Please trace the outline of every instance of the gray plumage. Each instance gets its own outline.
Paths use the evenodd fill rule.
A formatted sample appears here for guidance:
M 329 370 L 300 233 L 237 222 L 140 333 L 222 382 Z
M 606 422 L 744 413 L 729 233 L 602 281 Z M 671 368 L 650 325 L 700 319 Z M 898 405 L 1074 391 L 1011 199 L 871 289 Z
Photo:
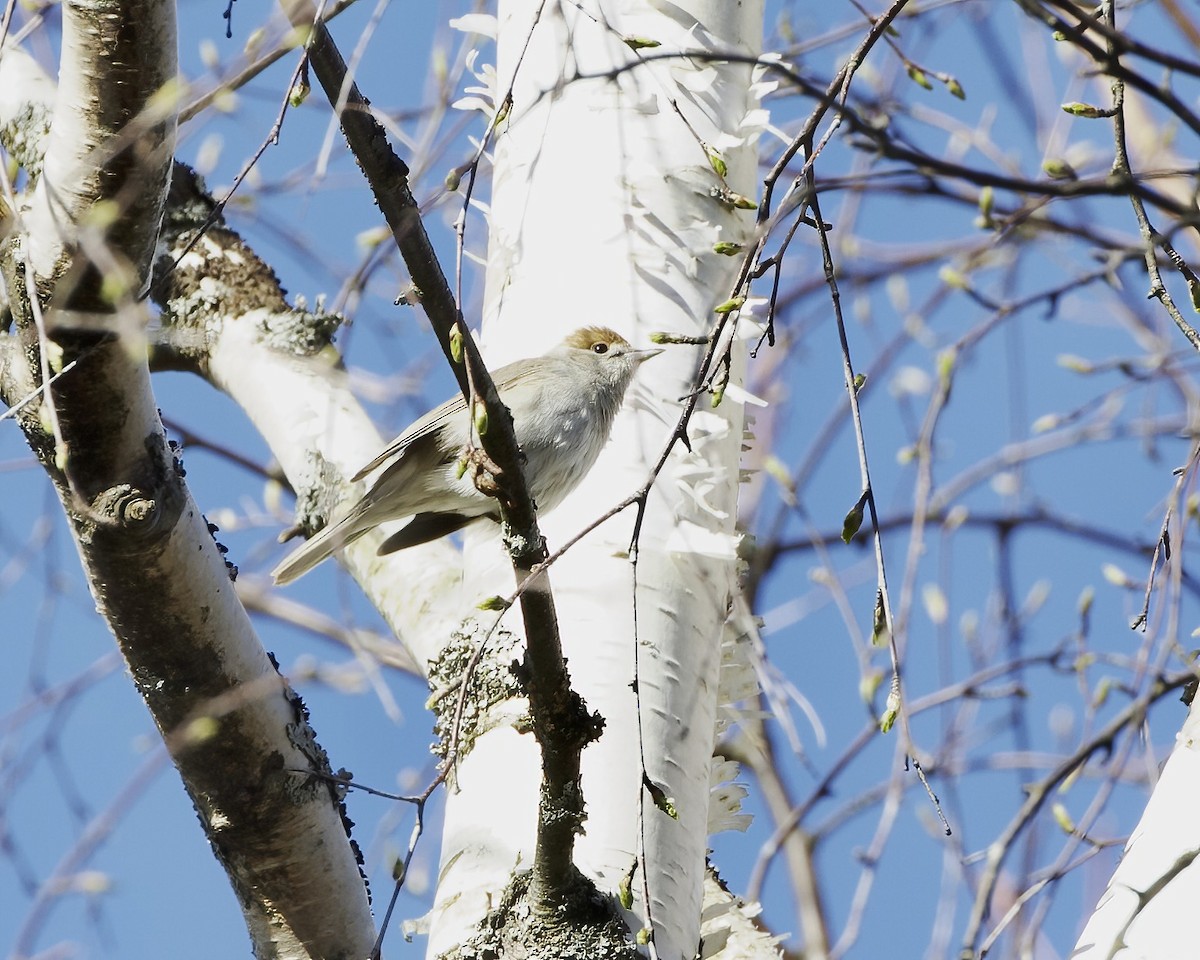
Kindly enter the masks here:
M 661 350 L 634 350 L 624 338 L 608 328 L 592 326 L 576 330 L 546 355 L 510 363 L 491 374 L 500 397 L 512 412 L 517 443 L 525 455 L 525 475 L 539 512 L 549 511 L 562 501 L 591 469 L 609 437 L 613 421 L 638 366 Z M 473 433 L 464 397 L 457 395 L 418 419 L 352 478 L 356 482 L 382 467 L 383 471 L 344 517 L 326 527 L 286 558 L 272 573 L 276 583 L 285 585 L 381 523 L 412 516 L 411 522 L 383 542 L 378 553 L 388 553 L 443 537 L 482 517 L 498 518 L 496 500 L 477 491 L 470 472 L 458 477 L 460 458 Z

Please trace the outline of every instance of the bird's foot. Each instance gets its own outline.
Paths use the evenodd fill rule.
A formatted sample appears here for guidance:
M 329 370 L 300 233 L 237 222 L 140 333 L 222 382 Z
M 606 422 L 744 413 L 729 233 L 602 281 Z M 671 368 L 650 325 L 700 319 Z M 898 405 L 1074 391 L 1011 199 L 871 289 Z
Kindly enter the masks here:
M 508 501 L 508 492 L 504 471 L 482 448 L 469 444 L 464 446 L 460 454 L 460 462 L 465 462 L 473 483 L 478 491 L 486 496 Z

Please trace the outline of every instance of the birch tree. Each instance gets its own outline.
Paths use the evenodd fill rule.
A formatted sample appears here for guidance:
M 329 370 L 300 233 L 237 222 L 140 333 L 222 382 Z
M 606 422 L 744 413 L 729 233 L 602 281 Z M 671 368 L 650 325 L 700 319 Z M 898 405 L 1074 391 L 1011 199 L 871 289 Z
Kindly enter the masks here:
M 15 479 L 0 506 L 0 594 L 15 668 L 1 672 L 0 769 L 0 881 L 16 957 L 65 948 L 54 922 L 76 896 L 100 917 L 117 898 L 100 854 L 170 758 L 260 956 L 375 956 L 420 933 L 427 955 L 743 957 L 881 952 L 935 956 L 1186 956 L 1194 874 L 1192 714 L 1170 704 L 1196 680 L 1186 633 L 1199 610 L 1187 536 L 1196 514 L 1195 332 L 1182 305 L 1194 298 L 1195 23 L 1181 4 L 826 4 L 557 0 L 465 4 L 429 44 L 418 25 L 433 5 L 285 4 L 274 17 L 231 4 L 227 47 L 181 32 L 194 66 L 177 77 L 174 6 L 63 4 L 61 34 L 52 10 L 10 9 L 0 63 L 3 321 L 0 391 L 26 447 L 0 465 L 54 493 L 54 518 Z M 411 386 L 434 370 L 485 412 L 476 451 L 502 467 L 504 524 L 382 557 L 376 530 L 296 587 L 274 588 L 265 574 L 288 548 L 341 515 L 364 491 L 351 477 L 437 395 Z M 643 368 L 601 461 L 567 503 L 538 517 L 522 486 L 520 456 L 485 369 L 541 352 L 587 323 L 664 351 Z M 70 723 L 107 726 L 87 694 L 122 663 L 162 742 L 102 809 L 60 771 Z M 62 632 L 45 625 L 66 572 L 53 564 L 56 529 L 67 529 L 96 608 L 120 651 L 56 674 Z M 240 455 L 228 407 L 196 410 L 174 401 L 172 371 L 230 399 L 262 439 L 255 456 Z M 25 810 L 42 767 L 55 770 L 46 801 L 71 808 L 51 832 Z M 429 66 L 425 103 L 406 112 L 394 87 L 414 58 Z M 216 130 L 254 131 L 236 161 L 214 161 Z M 300 629 L 334 642 L 336 655 L 297 654 Z M 421 678 L 413 704 L 391 705 L 398 673 Z M 348 774 L 353 751 L 381 759 L 382 778 Z M 339 691 L 375 693 L 387 724 Z M 432 761 L 417 713 L 426 697 L 436 734 Z M 341 289 L 327 300 L 287 295 L 289 286 Z M 304 217 L 335 189 L 347 209 Z M 219 487 L 216 463 L 248 474 Z M 360 247 L 337 237 L 354 215 Z M 353 734 L 324 734 L 346 712 Z M 396 736 L 402 710 L 420 733 Z
M 486 325 L 493 358 L 562 336 L 564 317 L 538 289 L 551 276 L 561 292 L 585 281 L 627 291 L 590 317 L 641 339 L 657 328 L 694 342 L 716 329 L 711 350 L 676 349 L 642 420 L 624 423 L 604 480 L 583 489 L 550 531 L 561 543 L 584 531 L 581 520 L 615 505 L 604 494 L 627 487 L 627 510 L 574 548 L 550 579 L 564 583 L 561 626 L 598 739 L 581 780 L 568 779 L 574 809 L 551 809 L 549 752 L 560 753 L 531 702 L 538 743 L 523 729 L 522 683 L 477 710 L 500 717 L 492 729 L 462 731 L 451 692 L 442 697 L 453 782 L 430 954 L 443 955 L 474 937 L 522 940 L 552 955 L 592 930 L 596 955 L 636 954 L 638 941 L 664 956 L 690 957 L 698 947 L 722 641 L 734 587 L 734 519 L 742 422 L 736 401 L 719 414 L 695 409 L 697 369 L 714 395 L 741 377 L 736 310 L 713 325 L 714 307 L 737 289 L 736 268 L 711 249 L 720 240 L 744 241 L 753 226 L 731 198 L 752 192 L 756 113 L 750 83 L 761 31 L 762 7 L 706 5 L 666 16 L 640 4 L 588 10 L 518 4 L 500 11 L 500 78 L 488 121 L 498 149 Z M 335 837 L 298 843 L 243 812 L 221 790 L 250 795 L 267 811 L 283 800 L 340 835 L 340 789 L 293 696 L 245 624 L 220 555 L 156 425 L 143 336 L 153 241 L 167 245 L 154 292 L 166 330 L 152 353 L 158 364 L 196 371 L 240 403 L 271 444 L 302 501 L 301 525 L 312 530 L 355 491 L 346 479 L 380 442 L 335 376 L 310 357 L 329 338 L 330 319 L 287 307 L 270 272 L 228 231 L 188 171 L 176 169 L 164 219 L 174 117 L 173 60 L 160 60 L 137 87 L 142 100 L 108 107 L 102 95 L 115 80 L 98 66 L 97 12 L 73 6 L 64 24 L 64 53 L 43 162 L 26 166 L 28 197 L 9 254 L 8 288 L 17 322 L 6 394 L 61 491 L 97 596 L 231 879 L 238 884 L 256 952 L 300 956 L 363 955 L 371 948 L 352 846 Z M 448 686 L 469 687 L 474 675 L 505 674 L 512 643 L 485 650 L 496 619 L 473 617 L 450 633 L 435 611 L 459 562 L 441 545 L 395 564 L 374 555 L 376 537 L 346 551 L 346 562 L 397 629 L 413 658 Z M 421 300 L 445 340 L 463 325 L 429 251 L 397 158 L 369 154 L 369 115 L 347 113 L 342 122 L 412 270 Z M 313 10 L 295 5 L 288 13 L 309 37 L 308 60 L 336 106 L 353 109 L 361 100 Z M 259 859 L 311 845 L 323 852 L 290 868 L 338 889 L 345 899 L 309 901 L 296 874 L 265 884 Z M 178 550 L 153 564 L 181 612 L 137 602 L 147 584 L 145 530 Z M 560 244 L 563 174 L 594 181 L 576 215 L 589 229 L 569 248 Z M 163 58 L 172 51 L 169 4 L 157 4 L 148 36 L 125 30 L 135 62 L 148 39 Z M 470 550 L 457 603 L 484 596 L 496 577 Z M 632 38 L 654 35 L 668 58 L 650 63 Z M 269 784 L 247 786 L 233 766 L 269 767 Z M 93 70 L 81 92 L 66 81 L 88 56 Z M 120 456 L 111 461 L 89 445 L 111 433 Z M 15 49 L 5 57 L 13 76 L 35 72 Z M 270 728 L 279 742 L 233 743 L 231 728 L 258 740 Z M 533 926 L 516 929 L 517 908 L 529 897 Z M 230 620 L 213 619 L 210 596 L 224 596 Z M 157 166 L 146 176 L 143 141 L 153 137 Z M 570 845 L 584 817 L 591 828 L 574 859 Z M 116 414 L 116 423 L 86 423 L 83 410 Z M 67 183 L 85 185 L 72 205 L 58 199 Z M 502 921 L 483 915 L 498 898 L 511 913 Z M 92 235 L 90 219 L 108 204 L 113 212 Z M 495 528 L 479 536 L 479 555 L 491 553 Z M 79 322 L 70 306 L 81 298 L 94 308 Z M 500 817 L 513 827 L 481 843 Z M 216 583 L 198 575 L 196 550 Z M 722 912 L 737 905 L 714 887 Z M 96 133 L 79 128 L 79 118 L 95 117 Z M 462 646 L 480 651 L 465 670 Z M 160 660 L 169 628 L 173 659 Z M 582 142 L 588 164 L 569 161 Z M 64 331 L 89 330 L 81 346 Z M 566 833 L 546 823 L 570 817 Z M 138 628 L 132 609 L 151 619 Z

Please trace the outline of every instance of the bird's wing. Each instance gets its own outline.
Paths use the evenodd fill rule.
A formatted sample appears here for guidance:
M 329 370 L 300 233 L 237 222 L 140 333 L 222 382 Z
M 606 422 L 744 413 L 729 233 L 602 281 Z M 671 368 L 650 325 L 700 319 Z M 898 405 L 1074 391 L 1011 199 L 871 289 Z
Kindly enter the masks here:
M 408 427 L 371 461 L 359 470 L 351 479 L 355 482 L 370 474 L 388 460 L 401 455 L 414 442 L 434 432 L 449 419 L 465 411 L 466 403 L 462 395 L 458 394 L 422 416 Z M 500 368 L 491 375 L 498 391 L 503 391 L 519 383 L 529 375 L 528 367 L 523 373 L 524 361 L 519 361 Z

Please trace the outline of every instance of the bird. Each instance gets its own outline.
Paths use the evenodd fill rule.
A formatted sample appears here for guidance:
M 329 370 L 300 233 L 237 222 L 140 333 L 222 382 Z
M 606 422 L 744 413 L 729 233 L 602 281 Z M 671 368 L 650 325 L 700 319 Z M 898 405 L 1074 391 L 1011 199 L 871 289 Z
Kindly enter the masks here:
M 659 349 L 634 349 L 626 339 L 606 326 L 585 326 L 575 330 L 546 354 L 509 363 L 491 374 L 500 399 L 511 410 L 516 440 L 523 454 L 529 491 L 540 513 L 552 510 L 584 479 L 608 441 L 613 422 L 636 371 L 643 362 L 663 352 Z M 383 541 L 377 552 L 383 555 L 442 538 L 481 518 L 499 519 L 497 501 L 478 490 L 472 476 L 461 469 L 463 458 L 472 450 L 473 420 L 462 395 L 454 396 L 419 418 L 351 478 L 354 483 L 384 468 L 346 515 L 325 527 L 282 561 L 271 573 L 276 584 L 287 584 L 382 523 L 412 517 L 409 523 Z

